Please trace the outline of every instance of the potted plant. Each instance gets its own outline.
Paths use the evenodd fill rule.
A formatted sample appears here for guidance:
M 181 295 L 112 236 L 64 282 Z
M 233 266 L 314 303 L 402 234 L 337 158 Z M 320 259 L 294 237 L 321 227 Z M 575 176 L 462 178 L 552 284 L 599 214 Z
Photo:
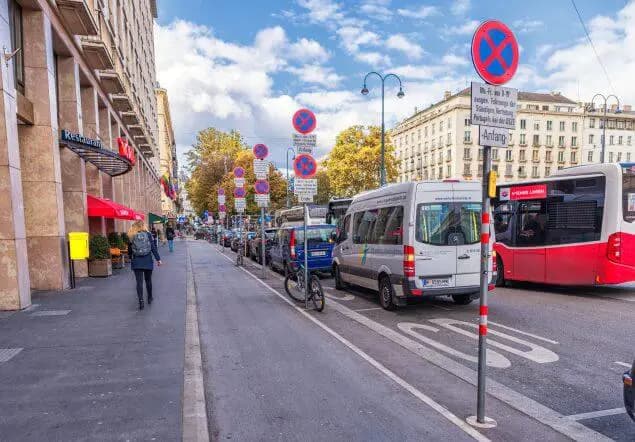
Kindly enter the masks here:
M 110 252 L 112 263 L 113 268 L 120 269 L 124 267 L 124 261 L 122 255 L 123 242 L 119 233 L 115 232 L 110 232 L 108 235 L 108 241 L 110 245 Z
M 110 250 L 110 245 L 107 238 L 102 235 L 94 235 L 90 237 L 89 248 L 90 255 L 88 263 L 89 265 L 89 276 L 94 277 L 106 277 L 112 275 L 112 264 Z

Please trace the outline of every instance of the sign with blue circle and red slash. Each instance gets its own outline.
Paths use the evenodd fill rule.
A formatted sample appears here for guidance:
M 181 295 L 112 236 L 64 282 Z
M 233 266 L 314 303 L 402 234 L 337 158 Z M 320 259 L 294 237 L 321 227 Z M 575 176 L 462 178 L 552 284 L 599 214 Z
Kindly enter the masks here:
M 237 198 L 244 198 L 246 194 L 245 188 L 241 187 L 238 187 L 234 189 L 234 197 Z
M 218 195 L 225 195 L 225 192 L 224 187 L 223 189 L 222 187 L 218 189 Z
M 241 167 L 235 167 L 233 171 L 234 177 L 239 178 L 243 178 L 245 174 L 245 170 Z
M 301 179 L 309 179 L 314 177 L 317 171 L 317 162 L 311 155 L 307 154 L 300 154 L 296 156 L 293 164 L 295 177 Z
M 472 59 L 474 67 L 481 78 L 486 82 L 493 85 L 502 85 L 509 81 L 514 75 L 517 69 L 519 61 L 519 50 L 517 41 L 511 30 L 503 23 L 497 20 L 489 20 L 482 23 L 477 29 L 474 34 L 472 42 Z
M 253 146 L 253 153 L 256 158 L 261 160 L 267 157 L 269 152 L 268 147 L 264 144 L 260 143 Z
M 316 127 L 317 122 L 315 115 L 312 111 L 303 108 L 296 111 L 292 118 L 292 122 L 294 129 L 298 132 L 302 134 L 308 134 L 312 132 Z
M 267 180 L 256 180 L 254 186 L 255 193 L 260 195 L 269 193 L 270 188 L 269 184 Z

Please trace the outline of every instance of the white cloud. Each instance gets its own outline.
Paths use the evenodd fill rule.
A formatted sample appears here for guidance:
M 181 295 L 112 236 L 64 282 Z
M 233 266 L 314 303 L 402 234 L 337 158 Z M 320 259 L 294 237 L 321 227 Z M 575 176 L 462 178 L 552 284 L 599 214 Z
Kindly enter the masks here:
M 419 19 L 424 19 L 439 13 L 437 7 L 433 6 L 429 6 L 423 5 L 416 9 L 398 9 L 397 12 L 399 15 L 410 18 Z
M 455 54 L 450 53 L 445 55 L 442 58 L 442 64 L 454 66 L 464 66 L 469 64 L 469 62 L 466 58 L 462 57 L 459 56 Z
M 343 78 L 339 75 L 331 68 L 318 65 L 305 65 L 299 68 L 293 67 L 288 68 L 289 72 L 297 76 L 303 83 L 316 84 L 326 87 L 333 88 L 337 87 Z
M 449 27 L 445 27 L 443 33 L 447 35 L 469 35 L 474 33 L 479 24 L 478 20 L 468 20 L 468 21 L 459 26 Z
M 403 52 L 408 58 L 413 59 L 420 59 L 424 52 L 422 47 L 416 43 L 412 42 L 412 41 L 402 34 L 396 34 L 390 36 L 386 41 L 386 47 L 395 50 Z
M 453 15 L 464 15 L 470 8 L 470 0 L 455 0 L 451 6 L 450 9 Z
M 367 0 L 360 6 L 359 10 L 369 18 L 374 19 L 385 21 L 389 21 L 392 17 L 393 13 L 392 9 L 389 7 L 392 0 Z
M 344 15 L 341 11 L 341 5 L 333 0 L 297 0 L 298 5 L 308 10 L 308 14 L 310 19 L 315 22 L 322 23 L 329 21 L 337 21 L 343 19 Z
M 543 27 L 544 23 L 539 20 L 535 20 L 523 19 L 521 20 L 516 20 L 512 23 L 512 27 L 513 31 L 520 33 L 527 33 L 532 32 L 539 29 Z
M 378 45 L 381 40 L 379 35 L 370 31 L 366 31 L 360 27 L 350 26 L 346 26 L 337 30 L 337 34 L 341 39 L 341 44 L 349 53 L 353 54 L 357 52 L 362 45 L 371 46 Z
M 358 61 L 366 63 L 370 65 L 379 66 L 387 66 L 391 64 L 390 58 L 386 55 L 382 54 L 378 52 L 374 52 L 359 52 L 354 54 L 354 58 Z
M 312 61 L 320 63 L 326 62 L 330 57 L 329 53 L 318 41 L 301 38 L 297 41 L 289 45 L 289 54 L 292 59 L 301 59 L 304 61 Z

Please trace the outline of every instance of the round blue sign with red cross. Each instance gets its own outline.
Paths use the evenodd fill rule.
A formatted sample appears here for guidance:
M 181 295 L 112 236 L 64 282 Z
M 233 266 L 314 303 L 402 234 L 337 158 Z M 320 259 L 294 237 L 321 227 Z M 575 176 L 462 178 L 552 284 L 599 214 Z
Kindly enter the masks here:
M 293 114 L 292 122 L 293 126 L 296 131 L 302 134 L 307 134 L 313 131 L 316 127 L 316 119 L 315 114 L 311 111 L 307 109 L 300 109 Z
M 218 191 L 218 195 L 225 195 L 225 191 L 224 188 L 219 188 Z
M 265 144 L 259 143 L 260 144 L 256 144 L 253 148 L 253 153 L 255 157 L 262 160 L 263 159 L 267 157 L 269 152 L 268 148 Z
M 481 78 L 486 82 L 493 85 L 502 85 L 509 81 L 514 75 L 517 69 L 519 61 L 519 50 L 517 41 L 511 30 L 502 22 L 495 20 L 489 20 L 482 23 L 477 29 L 474 34 L 472 42 L 472 59 L 474 67 Z
M 245 189 L 242 187 L 238 187 L 234 189 L 234 197 L 237 198 L 244 198 L 246 193 Z
M 219 205 L 219 212 L 226 212 L 226 207 L 223 203 L 222 205 Z
M 239 178 L 243 178 L 245 173 L 245 170 L 241 167 L 235 167 L 233 171 L 234 177 Z
M 296 156 L 293 164 L 295 176 L 296 178 L 305 179 L 313 178 L 317 171 L 317 164 L 315 159 L 311 155 L 307 154 L 300 154 Z
M 254 189 L 256 194 L 265 194 L 269 193 L 270 188 L 269 184 L 267 180 L 256 180 L 254 185 Z

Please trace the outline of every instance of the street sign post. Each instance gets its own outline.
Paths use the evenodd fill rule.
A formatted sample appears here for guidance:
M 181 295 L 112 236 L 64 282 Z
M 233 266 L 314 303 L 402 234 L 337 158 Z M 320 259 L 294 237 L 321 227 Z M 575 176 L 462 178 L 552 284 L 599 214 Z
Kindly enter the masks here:
M 265 144 L 259 143 L 260 144 L 256 144 L 253 148 L 253 153 L 255 157 L 256 158 L 262 160 L 267 157 L 269 152 L 268 148 Z
M 254 173 L 256 177 L 256 179 L 267 179 L 269 168 L 269 162 L 263 159 L 254 159 L 253 164 L 254 169 Z
M 505 24 L 496 20 L 484 21 L 476 30 L 472 40 L 472 61 L 478 75 L 488 84 L 472 83 L 471 92 L 471 112 L 472 124 L 479 124 L 479 144 L 483 146 L 481 228 L 480 240 L 481 246 L 480 276 L 479 335 L 477 389 L 477 416 L 468 417 L 468 423 L 481 427 L 491 428 L 496 426 L 496 421 L 485 416 L 486 368 L 488 307 L 488 294 L 490 279 L 489 267 L 492 257 L 490 246 L 490 191 L 496 180 L 496 174 L 491 171 L 491 146 L 508 147 L 509 129 L 515 129 L 517 98 L 517 89 L 500 87 L 514 77 L 519 61 L 519 49 L 515 36 Z
M 294 133 L 292 136 L 293 138 L 293 145 L 296 153 L 304 153 L 313 154 L 313 150 L 315 149 L 317 142 L 317 136 L 314 134 L 310 134 L 306 135 Z

